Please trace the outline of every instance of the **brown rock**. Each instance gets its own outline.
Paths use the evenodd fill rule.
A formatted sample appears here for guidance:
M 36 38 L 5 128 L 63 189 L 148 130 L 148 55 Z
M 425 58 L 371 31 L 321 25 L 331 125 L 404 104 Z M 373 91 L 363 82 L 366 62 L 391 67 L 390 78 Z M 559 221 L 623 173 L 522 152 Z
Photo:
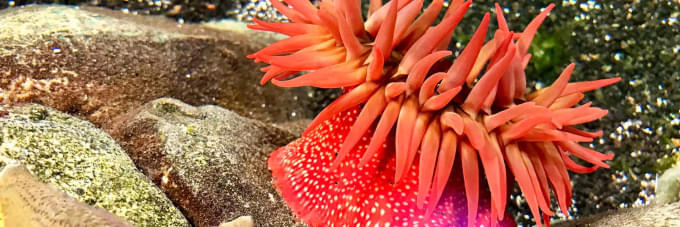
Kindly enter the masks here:
M 172 200 L 195 226 L 215 226 L 242 216 L 252 216 L 256 226 L 292 226 L 298 224 L 271 184 L 271 175 L 265 164 L 270 152 L 296 138 L 288 132 L 239 115 L 228 110 L 215 106 L 194 107 L 173 99 L 164 98 L 150 102 L 141 108 L 115 120 L 112 136 L 118 140 L 137 164 Z
M 0 79 L 0 101 L 5 104 L 24 102 L 35 102 L 83 117 L 105 129 L 111 128 L 111 119 L 156 98 L 163 97 L 174 97 L 193 105 L 214 104 L 231 109 L 239 114 L 267 122 L 279 122 L 312 117 L 311 106 L 317 102 L 307 94 L 314 94 L 310 88 L 290 89 L 279 88 L 269 85 L 261 86 L 257 83 L 262 75 L 258 66 L 244 56 L 257 50 L 274 39 L 268 36 L 252 32 L 220 31 L 200 25 L 183 24 L 161 17 L 144 17 L 110 10 L 86 7 L 78 8 L 63 6 L 28 6 L 21 8 L 8 9 L 0 11 Z

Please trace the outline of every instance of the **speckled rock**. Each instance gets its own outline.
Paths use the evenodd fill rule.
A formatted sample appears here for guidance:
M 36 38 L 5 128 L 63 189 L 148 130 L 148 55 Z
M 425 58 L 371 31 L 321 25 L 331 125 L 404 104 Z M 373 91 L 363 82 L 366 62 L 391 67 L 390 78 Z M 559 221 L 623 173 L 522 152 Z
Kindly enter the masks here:
M 4 167 L 4 163 L 17 161 L 25 166 L 42 181 L 54 185 L 60 190 L 82 202 L 105 209 L 139 226 L 188 226 L 188 222 L 161 191 L 141 173 L 137 169 L 132 161 L 110 136 L 95 127 L 90 123 L 46 107 L 34 104 L 27 104 L 8 109 L 2 108 L 3 115 L 0 119 L 0 165 Z
M 88 7 L 50 6 L 31 6 L 0 10 L 0 102 L 7 104 L 26 102 L 38 103 L 83 117 L 106 130 L 110 128 L 110 120 L 151 100 L 162 97 L 176 97 L 192 105 L 215 104 L 228 108 L 244 116 L 268 122 L 280 122 L 313 117 L 313 111 L 318 104 L 314 90 L 310 88 L 290 89 L 276 87 L 272 85 L 261 86 L 257 83 L 262 75 L 258 65 L 244 57 L 274 40 L 271 36 L 251 31 L 218 30 L 195 24 L 179 24 L 167 18 L 126 14 L 120 11 Z M 227 24 L 233 27 L 243 27 L 243 25 Z
M 240 216 L 252 216 L 256 226 L 294 226 L 294 218 L 271 184 L 271 176 L 266 166 L 266 161 L 270 152 L 294 139 L 293 135 L 285 131 L 241 116 L 228 110 L 212 105 L 194 107 L 173 99 L 164 98 L 155 100 L 132 112 L 116 120 L 118 127 L 112 133 L 144 172 L 178 205 L 195 226 L 216 226 L 225 221 L 230 221 Z
M 680 164 L 665 171 L 658 180 L 656 190 L 656 195 L 655 202 L 662 204 L 671 203 L 680 201 Z

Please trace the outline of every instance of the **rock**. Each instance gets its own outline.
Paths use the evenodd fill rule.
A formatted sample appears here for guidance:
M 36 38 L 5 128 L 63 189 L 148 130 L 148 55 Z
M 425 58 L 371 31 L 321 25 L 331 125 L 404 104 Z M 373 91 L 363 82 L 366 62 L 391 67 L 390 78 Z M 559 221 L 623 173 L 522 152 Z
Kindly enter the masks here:
M 183 211 L 189 220 L 196 226 L 216 226 L 223 222 L 247 215 L 251 216 L 257 226 L 291 226 L 295 224 L 294 218 L 271 184 L 271 176 L 265 162 L 271 151 L 293 140 L 295 136 L 287 132 L 241 116 L 228 110 L 212 105 L 193 107 L 174 99 L 164 98 L 150 102 L 139 109 L 115 120 L 116 127 L 111 134 L 118 140 L 137 164 Z
M 558 227 L 587 226 L 600 226 L 604 227 L 609 226 L 634 227 L 645 226 L 680 226 L 680 202 L 675 202 L 675 203 L 660 205 L 650 205 L 634 208 L 626 208 L 615 211 L 611 211 L 591 217 L 583 218 L 554 224 L 553 226 Z
M 258 84 L 262 74 L 258 65 L 244 57 L 276 39 L 258 32 L 238 32 L 234 29 L 218 30 L 195 24 L 180 24 L 160 16 L 139 16 L 106 9 L 83 7 L 31 5 L 20 8 L 11 8 L 0 11 L 0 73 L 0 101 L 6 104 L 29 102 L 38 103 L 80 116 L 107 130 L 111 128 L 111 119 L 152 100 L 162 97 L 175 97 L 193 105 L 215 104 L 232 110 L 244 116 L 268 122 L 280 122 L 313 117 L 318 95 L 310 88 L 290 89 Z M 244 27 L 230 22 L 227 27 Z
M 5 109 L 6 114 L 0 118 L 0 166 L 17 161 L 25 166 L 43 182 L 55 185 L 60 190 L 81 202 L 106 209 L 116 215 L 139 226 L 188 226 L 188 222 L 160 190 L 156 187 L 141 173 L 137 169 L 132 161 L 111 137 L 90 123 L 46 107 L 34 104 L 28 104 Z
M 55 227 L 81 226 L 86 227 L 133 227 L 133 225 L 100 208 L 93 207 L 78 201 L 49 185 L 43 183 L 29 172 L 23 165 L 11 164 L 4 168 L 0 174 L 0 205 L 3 211 L 4 223 L 8 226 L 43 226 L 47 225 Z
M 674 167 L 665 171 L 658 180 L 656 189 L 656 193 L 655 202 L 657 203 L 664 204 L 676 202 L 680 201 L 680 164 Z
M 300 137 L 301 135 L 307 127 L 312 121 L 312 119 L 302 119 L 300 120 L 292 121 L 288 122 L 271 124 L 274 126 L 280 128 L 289 132 L 297 137 Z
M 254 226 L 253 221 L 251 216 L 242 216 L 232 221 L 223 223 L 220 224 L 219 227 L 250 227 Z
M 53 3 L 75 5 L 85 5 L 109 8 L 142 15 L 165 15 L 169 17 L 175 18 L 179 21 L 202 21 L 211 20 L 228 17 L 236 12 L 231 13 L 232 11 L 242 9 L 238 6 L 251 0 L 239 0 L 205 1 L 201 0 L 197 1 L 166 1 L 144 0 L 131 1 L 127 0 L 70 0 L 68 1 L 43 0 L 39 1 L 0 1 L 0 9 L 15 6 L 13 7 L 36 3 Z

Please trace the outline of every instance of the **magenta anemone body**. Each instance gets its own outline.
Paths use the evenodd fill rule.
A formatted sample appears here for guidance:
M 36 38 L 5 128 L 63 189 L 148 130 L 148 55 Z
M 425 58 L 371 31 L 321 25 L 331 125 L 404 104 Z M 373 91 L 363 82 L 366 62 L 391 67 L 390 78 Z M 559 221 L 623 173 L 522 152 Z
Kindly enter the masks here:
M 590 132 L 578 129 L 577 125 L 597 120 L 607 114 L 606 110 L 591 106 L 590 102 L 579 105 L 585 92 L 618 82 L 621 78 L 569 83 L 575 64 L 569 64 L 551 86 L 531 92 L 526 90 L 525 69 L 530 61 L 529 46 L 539 26 L 554 6 L 549 4 L 522 32 L 509 31 L 500 7 L 496 5 L 498 27 L 491 40 L 486 40 L 490 16 L 488 12 L 458 57 L 448 61 L 453 52 L 447 50 L 454 30 L 472 1 L 453 0 L 446 9 L 442 0 L 434 0 L 424 9 L 422 0 L 392 0 L 383 5 L 381 0 L 371 0 L 367 13 L 361 13 L 361 0 L 322 0 L 316 6 L 305 0 L 273 0 L 271 4 L 291 21 L 274 23 L 258 21 L 249 28 L 280 33 L 290 36 L 248 56 L 258 62 L 267 63 L 261 83 L 271 82 L 282 87 L 312 86 L 322 88 L 343 88 L 343 94 L 323 110 L 312 122 L 301 138 L 275 151 L 268 161 L 276 186 L 292 210 L 305 222 L 313 226 L 402 226 L 511 225 L 515 224 L 505 211 L 512 180 L 518 184 L 538 225 L 549 224 L 551 193 L 555 196 L 562 213 L 566 214 L 571 202 L 571 186 L 568 171 L 586 173 L 609 167 L 604 161 L 611 160 L 614 154 L 603 154 L 577 144 L 601 136 L 602 131 Z M 583 167 L 572 160 L 573 155 L 593 165 Z M 433 25 L 440 11 L 446 11 L 440 23 Z

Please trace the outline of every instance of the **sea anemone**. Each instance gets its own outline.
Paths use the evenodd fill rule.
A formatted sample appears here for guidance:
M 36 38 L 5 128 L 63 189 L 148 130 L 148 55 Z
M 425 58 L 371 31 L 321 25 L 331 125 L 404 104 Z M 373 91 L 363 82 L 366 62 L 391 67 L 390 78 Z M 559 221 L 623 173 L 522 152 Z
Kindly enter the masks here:
M 621 78 L 569 83 L 575 64 L 568 65 L 552 85 L 527 94 L 524 70 L 530 59 L 529 46 L 539 26 L 554 6 L 549 4 L 521 33 L 509 30 L 500 7 L 496 4 L 498 29 L 491 40 L 485 42 L 490 17 L 488 12 L 466 46 L 453 61 L 445 59 L 453 54 L 447 48 L 455 29 L 472 1 L 452 0 L 438 25 L 433 25 L 443 7 L 443 0 L 435 0 L 422 12 L 423 0 L 390 1 L 383 5 L 381 0 L 371 0 L 365 22 L 360 0 L 322 0 L 316 6 L 306 0 L 273 0 L 271 4 L 291 22 L 270 23 L 256 20 L 249 28 L 275 32 L 290 36 L 248 56 L 258 62 L 267 63 L 261 83 L 269 82 L 284 87 L 312 86 L 322 88 L 343 88 L 343 94 L 324 109 L 312 122 L 301 138 L 275 151 L 268 161 L 275 184 L 292 210 L 311 226 L 418 225 L 441 226 L 509 223 L 506 213 L 508 168 L 518 184 L 538 225 L 542 217 L 549 225 L 551 187 L 562 213 L 566 214 L 571 202 L 571 186 L 567 170 L 584 174 L 608 166 L 604 161 L 612 159 L 613 154 L 602 154 L 578 144 L 600 136 L 603 131 L 591 132 L 578 129 L 575 125 L 595 121 L 608 113 L 588 103 L 578 106 L 585 92 L 615 83 Z M 590 167 L 581 166 L 571 159 L 571 154 L 594 165 Z M 480 186 L 480 167 L 487 183 Z M 456 216 L 465 204 L 466 217 Z M 466 195 L 459 199 L 458 188 Z

